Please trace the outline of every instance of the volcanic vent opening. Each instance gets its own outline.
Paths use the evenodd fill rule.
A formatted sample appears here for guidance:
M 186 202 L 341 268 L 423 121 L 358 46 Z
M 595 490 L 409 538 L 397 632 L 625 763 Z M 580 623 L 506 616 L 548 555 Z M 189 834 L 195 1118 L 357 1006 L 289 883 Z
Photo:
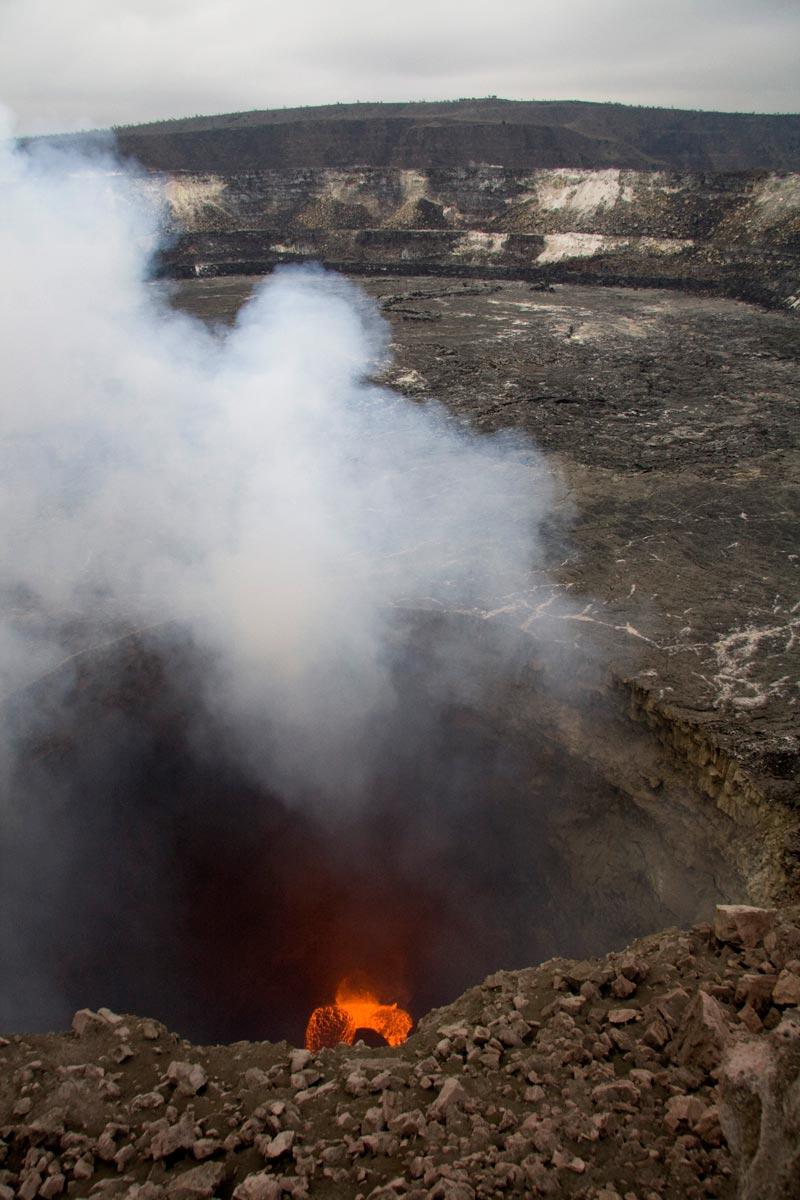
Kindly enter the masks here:
M 223 720 L 208 702 L 202 655 L 172 631 L 135 635 L 79 657 L 63 674 L 38 683 L 15 709 L 18 751 L 12 791 L 17 803 L 2 840 L 6 894 L 15 900 L 5 919 L 20 933 L 1 1025 L 11 1028 L 64 1027 L 73 1010 L 86 1005 L 155 1016 L 193 1041 L 281 1038 L 303 1045 L 311 1013 L 347 1007 L 344 986 L 415 1020 L 495 970 L 530 965 L 556 954 L 580 956 L 624 944 L 632 936 L 697 917 L 718 899 L 741 899 L 745 888 L 729 861 L 730 824 L 680 774 L 652 735 L 626 716 L 624 697 L 592 680 L 555 683 L 531 639 L 459 617 L 417 612 L 404 615 L 395 632 L 394 715 L 375 726 L 367 800 L 357 807 L 323 794 L 311 804 L 288 804 L 279 792 L 254 782 Z M 470 656 L 471 698 L 446 701 L 429 668 L 443 642 Z M 379 1021 L 355 1016 L 340 1041 L 366 1028 L 391 1043 Z

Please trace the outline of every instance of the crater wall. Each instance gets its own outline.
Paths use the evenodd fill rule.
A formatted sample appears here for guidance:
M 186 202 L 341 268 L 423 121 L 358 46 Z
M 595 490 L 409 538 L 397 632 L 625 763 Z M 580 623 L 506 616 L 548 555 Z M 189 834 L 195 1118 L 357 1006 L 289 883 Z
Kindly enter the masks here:
M 800 174 L 779 172 L 707 173 L 623 169 L 541 168 L 533 170 L 486 165 L 435 168 L 372 167 L 267 169 L 226 173 L 191 171 L 154 174 L 149 186 L 164 193 L 173 241 L 158 266 L 160 273 L 182 277 L 267 272 L 280 262 L 317 260 L 352 273 L 463 276 L 524 279 L 536 282 L 588 282 L 668 287 L 725 294 L 777 307 L 800 306 Z

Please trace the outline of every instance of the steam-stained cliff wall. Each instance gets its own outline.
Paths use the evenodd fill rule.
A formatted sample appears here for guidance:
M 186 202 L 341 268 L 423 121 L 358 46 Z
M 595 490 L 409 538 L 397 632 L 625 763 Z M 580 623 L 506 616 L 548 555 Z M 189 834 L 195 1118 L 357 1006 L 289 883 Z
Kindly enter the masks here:
M 153 177 L 165 191 L 175 241 L 162 260 L 162 271 L 183 276 L 267 271 L 280 262 L 314 259 L 355 272 L 466 275 L 658 285 L 715 291 L 780 306 L 795 307 L 800 286 L 800 174 L 764 172 L 729 174 L 565 168 L 527 170 L 477 165 L 431 169 L 367 167 L 270 170 L 232 173 L 182 172 Z

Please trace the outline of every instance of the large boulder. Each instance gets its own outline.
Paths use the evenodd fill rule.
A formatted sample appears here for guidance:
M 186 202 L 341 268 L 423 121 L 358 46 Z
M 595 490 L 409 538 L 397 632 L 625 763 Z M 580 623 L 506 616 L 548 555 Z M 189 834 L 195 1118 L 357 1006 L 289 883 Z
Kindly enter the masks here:
M 800 1013 L 788 1014 L 767 1037 L 741 1039 L 730 1046 L 724 1059 L 720 1079 L 720 1124 L 739 1168 L 739 1200 L 796 1200 L 800 1193 Z
M 715 910 L 714 927 L 714 934 L 720 941 L 740 945 L 746 948 L 752 948 L 762 943 L 767 934 L 773 929 L 776 917 L 776 910 L 742 905 L 718 905 Z

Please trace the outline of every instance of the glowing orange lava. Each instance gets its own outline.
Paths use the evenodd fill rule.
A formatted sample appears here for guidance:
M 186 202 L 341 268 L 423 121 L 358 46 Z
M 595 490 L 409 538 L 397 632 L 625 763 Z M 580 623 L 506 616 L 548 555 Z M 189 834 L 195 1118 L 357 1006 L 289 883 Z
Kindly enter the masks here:
M 390 1046 L 398 1046 L 407 1039 L 413 1025 L 411 1015 L 396 1004 L 382 1004 L 374 994 L 367 989 L 357 987 L 345 980 L 338 987 L 334 1004 L 318 1007 L 311 1013 L 306 1030 L 305 1047 L 313 1052 L 342 1043 L 353 1044 L 358 1029 L 369 1029 L 381 1035 Z

